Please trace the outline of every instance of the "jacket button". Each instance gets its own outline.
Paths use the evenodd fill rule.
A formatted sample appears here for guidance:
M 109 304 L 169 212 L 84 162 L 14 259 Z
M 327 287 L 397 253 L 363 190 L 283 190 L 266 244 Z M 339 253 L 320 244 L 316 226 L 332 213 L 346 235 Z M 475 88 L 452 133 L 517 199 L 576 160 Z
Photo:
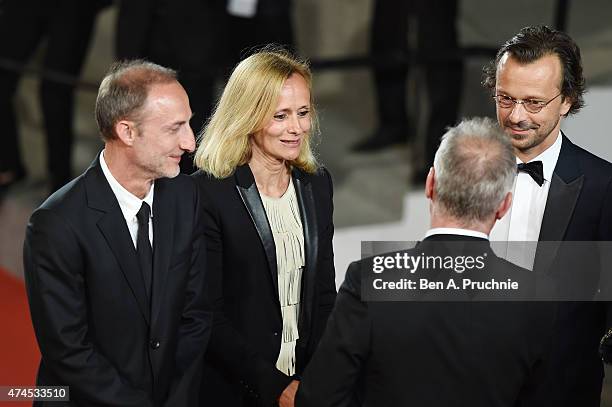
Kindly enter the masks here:
M 274 336 L 278 336 L 280 334 L 278 332 L 274 332 Z
M 154 339 L 150 341 L 150 345 L 152 349 L 158 349 L 160 346 L 160 342 L 157 340 Z

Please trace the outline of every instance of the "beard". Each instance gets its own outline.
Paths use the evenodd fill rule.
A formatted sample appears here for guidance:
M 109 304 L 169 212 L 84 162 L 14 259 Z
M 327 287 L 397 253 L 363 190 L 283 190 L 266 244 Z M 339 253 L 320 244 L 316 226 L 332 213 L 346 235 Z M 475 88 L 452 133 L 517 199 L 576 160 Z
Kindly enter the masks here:
M 512 123 L 508 121 L 504 121 L 504 128 L 511 140 L 513 147 L 517 150 L 526 153 L 540 145 L 550 136 L 557 125 L 558 122 L 551 123 L 551 126 L 547 127 L 541 125 L 527 120 L 524 120 L 517 123 Z M 512 132 L 513 129 L 517 130 L 528 131 L 525 133 L 519 133 L 519 134 Z
M 523 120 L 518 123 L 513 125 L 513 124 L 507 121 L 504 124 L 505 127 L 510 127 L 508 128 L 516 127 L 520 130 L 536 130 L 540 128 L 540 125 L 537 124 L 526 120 Z

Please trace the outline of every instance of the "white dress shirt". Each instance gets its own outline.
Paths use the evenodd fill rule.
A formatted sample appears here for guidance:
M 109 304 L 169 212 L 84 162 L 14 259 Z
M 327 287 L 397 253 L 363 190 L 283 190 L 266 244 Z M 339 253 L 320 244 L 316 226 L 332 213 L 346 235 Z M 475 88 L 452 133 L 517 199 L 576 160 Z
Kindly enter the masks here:
M 529 162 L 542 160 L 544 181 L 543 185 L 539 186 L 530 175 L 524 172 L 517 172 L 513 189 L 513 201 L 510 209 L 503 218 L 494 225 L 490 235 L 491 241 L 516 242 L 508 245 L 505 253 L 495 253 L 502 257 L 525 268 L 532 269 L 536 245 L 522 242 L 538 242 L 540 230 L 554 169 L 557 163 L 562 143 L 562 138 L 559 132 L 555 141 L 551 146 Z M 516 158 L 517 164 L 521 163 L 520 159 Z
M 457 228 L 433 228 L 429 229 L 425 235 L 425 238 L 435 235 L 459 235 L 480 238 L 488 240 L 489 238 L 485 233 L 478 231 L 471 230 L 467 229 Z
M 251 18 L 256 15 L 257 7 L 258 0 L 228 0 L 226 9 L 228 14 L 236 17 L 247 18 Z
M 151 207 L 149 225 L 149 239 L 151 243 L 151 247 L 153 247 L 153 224 L 152 219 L 154 210 L 153 206 L 154 184 L 152 184 L 150 189 L 144 199 L 140 199 L 127 190 L 115 179 L 107 165 L 104 158 L 104 150 L 100 155 L 100 164 L 103 172 L 118 202 L 127 225 L 135 248 L 137 245 L 138 221 L 136 215 L 140 209 L 143 201 Z

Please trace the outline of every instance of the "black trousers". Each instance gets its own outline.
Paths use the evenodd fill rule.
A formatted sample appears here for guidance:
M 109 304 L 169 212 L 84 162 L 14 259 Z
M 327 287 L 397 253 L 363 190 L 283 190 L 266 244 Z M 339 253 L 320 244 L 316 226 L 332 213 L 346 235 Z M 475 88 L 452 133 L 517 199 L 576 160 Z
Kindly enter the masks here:
M 96 14 L 100 5 L 95 1 L 71 0 L 4 0 L 0 5 L 0 59 L 5 62 L 23 64 L 27 62 L 43 39 L 47 40 L 46 47 L 43 58 L 43 69 L 76 77 L 79 76 L 88 47 Z M 74 86 L 43 79 L 40 86 L 41 104 L 47 140 L 47 166 L 54 187 L 60 186 L 71 178 L 71 156 L 73 137 Z M 21 154 L 14 103 L 14 97 L 21 73 L 0 67 L 0 120 L 3 130 L 0 140 L 0 171 L 25 172 Z
M 403 130 L 407 130 L 406 107 L 406 89 L 408 66 L 419 62 L 424 68 L 426 86 L 430 104 L 425 147 L 425 165 L 429 166 L 432 162 L 441 137 L 447 126 L 455 125 L 461 97 L 463 74 L 463 62 L 459 59 L 451 59 L 458 51 L 456 23 L 457 11 L 457 1 L 439 0 L 375 0 L 371 36 L 371 51 L 373 56 L 382 62 L 381 66 L 374 68 L 374 74 L 379 126 Z M 417 54 L 424 59 L 403 64 L 408 49 L 407 36 L 410 13 L 416 15 Z
M 226 16 L 226 33 L 228 38 L 226 51 L 227 65 L 229 72 L 240 61 L 251 54 L 254 49 L 260 48 L 268 44 L 274 44 L 282 46 L 294 52 L 294 41 L 293 26 L 288 9 L 286 13 L 257 15 L 251 18 L 245 18 L 233 16 Z

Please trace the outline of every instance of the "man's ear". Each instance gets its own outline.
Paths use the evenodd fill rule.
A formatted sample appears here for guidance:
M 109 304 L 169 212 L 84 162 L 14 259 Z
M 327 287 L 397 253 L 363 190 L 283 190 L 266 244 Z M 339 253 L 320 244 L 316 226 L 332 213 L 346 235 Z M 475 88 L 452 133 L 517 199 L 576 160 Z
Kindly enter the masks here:
M 495 214 L 495 219 L 498 220 L 502 218 L 507 213 L 510 208 L 512 204 L 512 193 L 508 192 L 498 207 Z
M 562 95 L 563 99 L 561 106 L 560 116 L 564 116 L 563 117 L 567 116 L 567 115 L 573 104 L 573 102 L 570 98 L 563 96 Z
M 425 188 L 425 194 L 427 198 L 431 200 L 433 198 L 435 185 L 435 171 L 434 167 L 430 167 L 429 172 L 426 179 Z
M 136 128 L 135 122 L 128 120 L 121 120 L 116 123 L 115 124 L 114 128 L 119 140 L 121 140 L 125 145 L 132 146 L 135 138 L 138 132 Z

